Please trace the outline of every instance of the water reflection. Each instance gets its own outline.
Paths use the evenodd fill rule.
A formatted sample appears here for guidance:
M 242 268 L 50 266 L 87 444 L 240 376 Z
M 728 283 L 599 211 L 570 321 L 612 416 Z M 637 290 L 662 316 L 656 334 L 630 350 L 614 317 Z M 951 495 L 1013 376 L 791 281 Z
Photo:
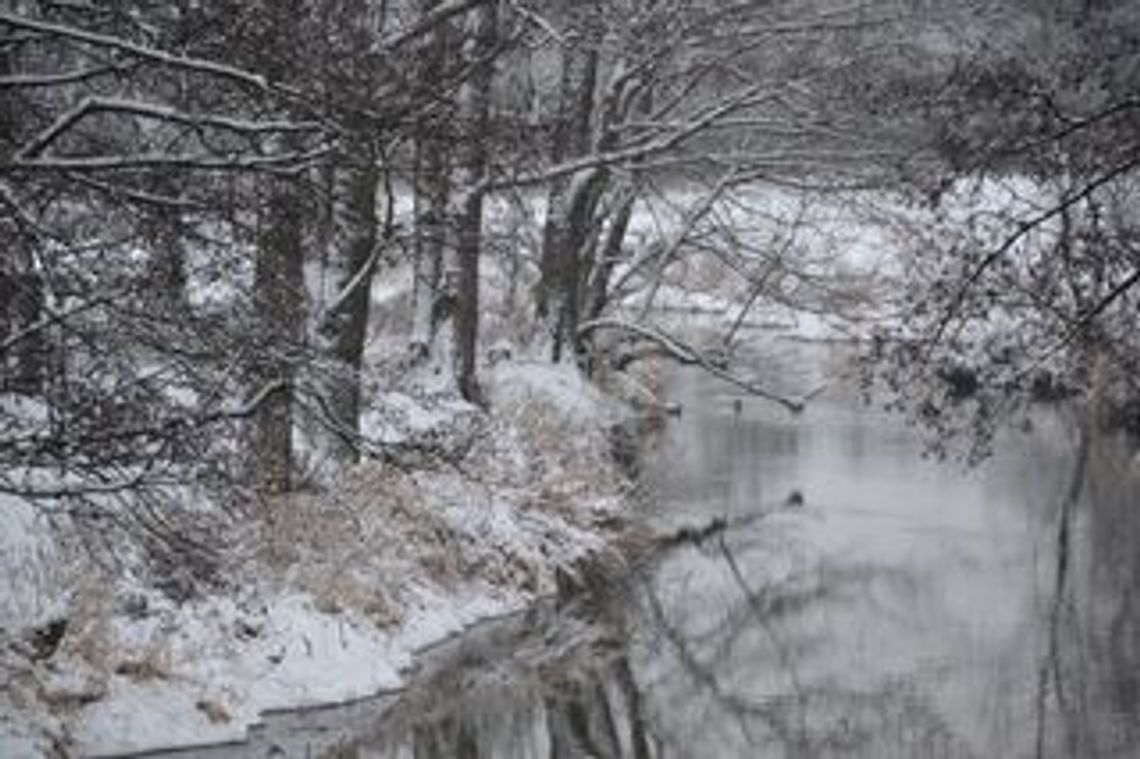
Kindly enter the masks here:
M 822 395 L 800 419 L 734 393 L 698 371 L 680 371 L 670 381 L 669 393 L 685 407 L 643 468 L 655 487 L 654 516 L 663 532 L 722 519 L 725 527 L 681 542 L 639 573 L 608 579 L 603 590 L 570 603 L 548 602 L 517 616 L 483 625 L 428 652 L 407 690 L 336 709 L 274 715 L 247 743 L 208 756 L 543 757 L 766 757 L 796 759 L 1106 758 L 1140 756 L 1140 486 L 1121 446 L 1103 439 L 1092 446 L 1081 503 L 1073 515 L 1070 565 L 1060 600 L 1055 596 L 1061 495 L 1068 487 L 1074 460 L 1070 420 L 1043 413 L 1032 435 L 1011 435 L 998 443 L 994 459 L 975 471 L 919 459 L 920 444 L 905 424 L 861 405 L 841 383 Z M 816 386 L 829 359 L 802 347 L 800 388 Z M 805 493 L 802 508 L 785 503 L 792 489 Z
M 645 719 L 641 694 L 627 659 L 628 619 L 624 587 L 613 587 L 565 606 L 550 600 L 525 613 L 487 624 L 427 651 L 410 687 L 391 702 L 375 709 L 372 723 L 367 729 L 341 733 L 336 743 L 315 754 L 311 744 L 295 755 L 406 757 L 425 759 L 499 757 L 570 759 L 574 757 L 634 757 L 642 759 L 658 756 Z
M 670 432 L 658 477 L 666 515 L 693 520 L 703 514 L 771 513 L 755 531 L 731 531 L 717 550 L 673 560 L 656 577 L 661 600 L 658 618 L 686 647 L 670 659 L 650 647 L 634 657 L 635 670 L 645 672 L 655 716 L 673 728 L 665 744 L 671 755 L 814 757 L 1103 757 L 1139 755 L 1140 609 L 1133 596 L 1140 567 L 1137 477 L 1121 468 L 1122 451 L 1102 439 L 1088 469 L 1084 496 L 1075 512 L 1070 575 L 1060 602 L 1054 602 L 1059 507 L 1074 467 L 1073 424 L 1061 414 L 1042 413 L 1033 436 L 1010 435 L 999 441 L 993 461 L 972 471 L 918 460 L 919 443 L 900 421 L 859 405 L 841 385 L 821 397 L 802 421 L 762 406 L 738 417 L 701 400 L 715 394 L 709 380 L 681 372 L 670 388 L 691 411 Z M 803 512 L 781 512 L 779 500 L 792 489 L 803 489 L 809 507 Z M 714 437 L 717 430 L 733 444 L 677 454 L 689 441 Z M 755 599 L 792 594 L 785 614 Z M 747 472 L 748 489 L 727 488 L 723 480 Z M 742 426 L 760 430 L 760 444 Z
M 1055 743 L 1062 743 L 1074 755 L 1097 756 L 1135 756 L 1140 742 L 1140 613 L 1137 596 L 1140 579 L 1140 474 L 1130 458 L 1127 443 L 1119 439 L 1099 439 L 1091 448 L 1080 512 L 1077 516 L 1080 531 L 1075 562 L 1078 576 L 1065 589 L 1054 634 L 1057 640 L 1055 660 L 1050 662 L 1050 705 L 1058 717 L 1051 731 Z

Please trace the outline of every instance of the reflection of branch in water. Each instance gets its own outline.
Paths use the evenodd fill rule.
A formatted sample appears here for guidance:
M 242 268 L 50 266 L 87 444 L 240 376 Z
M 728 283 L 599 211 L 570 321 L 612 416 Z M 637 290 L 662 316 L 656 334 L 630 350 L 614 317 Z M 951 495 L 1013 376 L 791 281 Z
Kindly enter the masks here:
M 868 593 L 858 593 L 859 589 L 881 581 L 889 583 L 892 590 L 911 599 L 917 598 L 919 591 L 915 577 L 905 570 L 876 566 L 868 564 L 845 567 L 825 565 L 791 573 L 770 584 L 750 589 L 746 596 L 747 603 L 733 606 L 726 611 L 722 622 L 706 631 L 690 637 L 690 642 L 714 646 L 715 659 L 730 655 L 742 637 L 754 628 L 744 623 L 749 619 L 762 617 L 770 626 L 779 621 L 805 612 L 822 602 L 858 604 L 861 610 L 884 619 L 893 619 L 908 624 L 914 624 L 914 620 L 903 616 L 903 612 Z M 801 657 L 809 653 L 809 646 L 818 646 L 820 642 L 801 630 L 791 645 L 785 640 L 784 647 L 790 657 Z M 741 554 L 741 546 L 737 543 L 733 559 Z
M 689 677 L 695 692 L 703 692 L 729 726 L 734 723 L 750 744 L 781 744 L 789 756 L 886 756 L 875 748 L 927 753 L 890 753 L 894 756 L 970 756 L 969 750 L 958 742 L 937 711 L 917 694 L 891 681 L 869 690 L 848 688 L 831 679 L 809 679 L 803 664 L 823 639 L 812 641 L 811 634 L 791 634 L 800 616 L 821 604 L 854 603 L 862 613 L 875 608 L 877 616 L 892 611 L 884 602 L 857 590 L 871 583 L 888 582 L 893 590 L 913 597 L 919 590 L 915 577 L 908 571 L 870 565 L 824 566 L 771 579 L 758 587 L 734 530 L 735 521 L 694 547 L 723 565 L 742 598 L 725 605 L 723 617 L 689 634 L 680 622 L 667 620 L 666 601 L 650 587 L 646 595 L 646 615 L 679 661 L 679 668 Z M 771 659 L 764 671 L 784 672 L 787 694 L 732 692 L 730 661 L 753 661 L 762 648 Z M 750 639 L 749 651 L 738 653 L 739 641 Z M 793 627 L 784 627 L 781 620 L 789 620 Z
M 645 596 L 656 627 L 673 647 L 683 668 L 697 684 L 704 688 L 721 707 L 734 719 L 747 743 L 754 746 L 759 743 L 748 722 L 748 718 L 761 718 L 777 737 L 789 746 L 793 736 L 780 712 L 770 705 L 752 702 L 736 694 L 726 692 L 713 672 L 696 657 L 682 634 L 668 622 L 665 612 L 652 588 L 647 583 Z
M 566 687 L 567 692 L 557 697 L 549 697 L 545 699 L 546 722 L 550 741 L 550 751 L 552 759 L 567 759 L 577 756 L 606 757 L 614 754 L 598 745 L 586 705 L 596 705 L 584 692 L 585 686 L 577 683 L 573 683 Z
M 627 701 L 627 709 L 629 716 L 633 759 L 651 759 L 652 754 L 649 743 L 649 730 L 641 698 L 641 693 L 635 680 L 627 657 L 622 657 L 613 664 L 613 673 L 620 692 L 624 693 Z
M 634 759 L 652 759 L 654 738 L 626 655 L 625 607 L 609 596 L 620 592 L 612 587 L 603 599 L 580 598 L 566 603 L 552 598 L 529 609 L 480 626 L 431 647 L 421 654 L 420 666 L 405 688 L 392 695 L 392 702 L 372 712 L 340 747 L 345 751 L 366 749 L 379 751 L 382 756 L 411 754 L 416 759 L 455 757 L 531 756 L 615 758 L 632 754 Z
M 806 708 L 806 697 L 795 662 L 784 644 L 769 621 L 764 604 L 749 585 L 745 579 L 735 558 L 722 534 L 718 539 L 719 548 L 735 581 L 746 598 L 753 617 L 769 639 L 777 655 L 781 668 L 787 672 L 798 706 L 797 711 L 798 733 L 796 743 L 801 746 L 807 743 Z
M 1078 447 L 1073 472 L 1061 505 L 1056 542 L 1056 574 L 1048 618 L 1048 637 L 1047 650 L 1039 668 L 1036 701 L 1036 727 L 1035 758 L 1040 759 L 1044 758 L 1048 692 L 1051 680 L 1059 713 L 1064 715 L 1067 711 L 1059 642 L 1061 618 L 1065 603 L 1071 555 L 1071 521 L 1083 487 L 1088 459 L 1090 436 L 1096 432 L 1091 429 L 1090 420 L 1086 419 L 1080 424 Z M 1075 738 L 1071 730 L 1066 730 L 1072 756 Z

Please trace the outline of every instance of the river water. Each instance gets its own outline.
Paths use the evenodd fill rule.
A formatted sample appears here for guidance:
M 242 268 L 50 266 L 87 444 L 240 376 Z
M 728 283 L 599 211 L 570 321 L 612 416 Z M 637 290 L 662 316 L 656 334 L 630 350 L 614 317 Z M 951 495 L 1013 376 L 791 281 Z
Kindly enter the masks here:
M 675 631 L 675 643 L 635 658 L 644 688 L 660 697 L 666 753 L 679 756 L 901 757 L 1140 756 L 1136 735 L 1137 628 L 1129 601 L 1140 551 L 1135 515 L 1128 512 L 1138 492 L 1125 473 L 1110 469 L 1105 443 L 1073 520 L 1072 558 L 1059 604 L 1056 600 L 1059 512 L 1075 468 L 1074 426 L 1062 411 L 1040 411 L 1032 431 L 1003 434 L 991 459 L 979 468 L 921 459 L 922 441 L 901 420 L 862 404 L 851 384 L 829 378 L 841 372 L 847 348 L 791 343 L 772 353 L 790 388 L 829 387 L 801 418 L 754 400 L 739 400 L 729 388 L 693 374 L 676 375 L 670 389 L 687 411 L 666 437 L 657 472 L 663 513 L 698 522 L 702 514 L 766 515 L 709 548 L 665 563 L 652 581 L 664 622 Z M 1114 586 L 1095 580 L 1102 571 L 1109 535 L 1118 545 Z M 791 492 L 802 495 L 803 507 L 788 502 Z
M 1064 582 L 1058 590 L 1058 525 L 1076 460 L 1072 421 L 1061 411 L 1042 411 L 1031 430 L 1003 435 L 991 460 L 976 469 L 922 459 L 920 439 L 901 420 L 864 405 L 843 375 L 847 348 L 788 342 L 771 345 L 757 363 L 790 391 L 828 387 L 798 417 L 695 370 L 677 370 L 667 378 L 666 395 L 684 408 L 644 453 L 647 516 L 664 532 L 725 522 L 725 528 L 671 549 L 650 567 L 616 579 L 572 603 L 546 602 L 524 613 L 483 625 L 428 652 L 406 691 L 337 708 L 271 715 L 247 743 L 193 752 L 190 756 L 556 757 L 750 757 L 903 759 L 1140 756 L 1140 606 L 1133 599 L 1140 573 L 1140 489 L 1109 441 L 1093 447 L 1079 504 L 1073 513 Z

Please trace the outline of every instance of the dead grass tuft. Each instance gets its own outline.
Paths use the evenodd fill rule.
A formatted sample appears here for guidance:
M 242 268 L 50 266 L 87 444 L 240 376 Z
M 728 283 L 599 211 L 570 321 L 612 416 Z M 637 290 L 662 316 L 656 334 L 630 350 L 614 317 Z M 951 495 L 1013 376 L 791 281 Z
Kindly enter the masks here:
M 110 626 L 111 603 L 107 593 L 104 579 L 94 574 L 75 589 L 68 617 L 68 628 L 60 646 L 60 653 L 75 657 L 101 672 L 109 672 L 114 651 L 114 642 L 111 635 Z
M 294 495 L 277 501 L 253 537 L 254 544 L 264 547 L 254 555 L 254 565 L 267 564 L 286 577 L 288 583 L 313 595 L 318 608 L 331 614 L 350 609 L 360 612 L 378 626 L 389 626 L 401 620 L 402 606 L 399 591 L 404 579 L 415 575 L 444 586 L 453 585 L 461 576 L 456 538 L 432 505 L 426 504 L 413 474 L 376 462 L 366 462 L 349 474 L 336 493 Z

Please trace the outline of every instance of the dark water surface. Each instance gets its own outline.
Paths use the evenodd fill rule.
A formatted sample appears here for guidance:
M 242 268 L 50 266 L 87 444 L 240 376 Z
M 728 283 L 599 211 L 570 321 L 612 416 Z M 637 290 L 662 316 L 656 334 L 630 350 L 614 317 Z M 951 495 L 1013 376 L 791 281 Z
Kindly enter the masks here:
M 1108 440 L 1093 446 L 1080 505 L 1073 514 L 1065 580 L 1058 596 L 1058 524 L 1075 461 L 1072 425 L 1061 412 L 1043 412 L 1032 433 L 1009 434 L 980 469 L 922 460 L 918 438 L 899 420 L 863 406 L 845 384 L 829 378 L 843 367 L 844 348 L 788 343 L 766 358 L 791 390 L 828 389 L 798 418 L 694 370 L 670 376 L 667 393 L 685 408 L 645 455 L 653 520 L 665 531 L 722 518 L 728 527 L 698 544 L 676 547 L 650 571 L 615 580 L 601 592 L 562 606 L 554 601 L 475 629 L 430 651 L 407 691 L 336 708 L 272 715 L 247 743 L 183 753 L 188 756 L 570 757 L 862 757 L 871 758 L 1140 757 L 1140 500 L 1136 474 Z

